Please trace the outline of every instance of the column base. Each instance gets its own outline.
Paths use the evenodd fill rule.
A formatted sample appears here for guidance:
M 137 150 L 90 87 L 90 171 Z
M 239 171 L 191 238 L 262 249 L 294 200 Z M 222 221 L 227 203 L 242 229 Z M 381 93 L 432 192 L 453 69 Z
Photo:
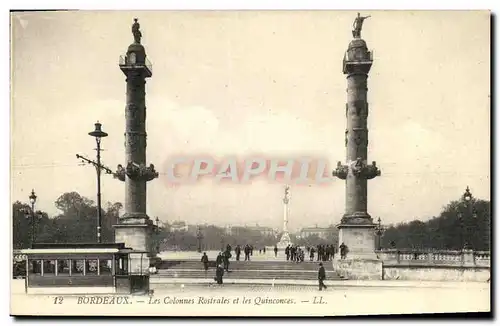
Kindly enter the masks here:
M 153 233 L 155 228 L 151 221 L 147 219 L 146 223 L 123 223 L 120 220 L 120 224 L 113 225 L 115 232 L 115 243 L 124 243 L 127 248 L 131 248 L 134 252 L 143 253 L 147 253 L 147 257 L 152 258 L 156 257 L 157 254 L 155 246 L 153 244 Z M 148 264 L 147 268 L 150 266 Z
M 339 230 L 339 248 L 342 243 L 347 246 L 346 258 L 361 259 L 377 259 L 375 251 L 375 229 L 376 225 L 372 223 L 370 224 L 343 224 L 336 225 Z
M 277 244 L 278 249 L 283 249 L 287 247 L 288 245 L 292 245 L 292 243 L 288 232 L 286 230 L 281 237 L 280 241 Z

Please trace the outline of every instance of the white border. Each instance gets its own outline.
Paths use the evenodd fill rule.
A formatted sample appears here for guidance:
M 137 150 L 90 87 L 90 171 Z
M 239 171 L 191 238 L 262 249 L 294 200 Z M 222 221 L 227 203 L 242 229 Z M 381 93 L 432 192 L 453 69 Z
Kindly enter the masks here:
M 200 0 L 196 1 L 180 0 L 176 1 L 168 0 L 155 2 L 122 0 L 113 2 L 101 0 L 73 1 L 61 1 L 2 1 L 2 35 L 4 40 L 2 52 L 4 69 L 2 71 L 10 71 L 10 64 L 9 59 L 10 53 L 9 44 L 10 36 L 9 25 L 10 15 L 6 10 L 13 9 L 32 9 L 36 8 L 47 9 L 81 9 L 88 10 L 92 9 L 121 10 L 188 9 L 288 9 L 334 9 L 341 10 L 352 9 L 421 10 L 425 9 L 434 10 L 456 10 L 489 9 L 495 12 L 499 12 L 499 0 L 478 0 L 472 1 L 460 0 L 442 1 L 422 0 L 411 3 L 399 1 L 375 1 L 371 0 L 359 1 L 352 0 L 334 4 L 328 0 L 318 1 L 311 0 L 303 1 L 294 0 L 280 1 L 253 0 L 249 1 L 235 0 L 216 1 L 212 0 Z M 10 230 L 10 173 L 9 169 L 10 145 L 10 74 L 5 73 L 3 81 L 3 108 L 2 113 L 4 117 L 0 120 L 2 124 L 1 130 L 0 147 L 4 154 L 5 159 L 1 161 L 2 166 L 2 189 L 1 204 L 4 208 L 3 215 L 4 230 Z M 3 291 L 2 306 L 5 310 L 1 316 L 8 319 L 7 324 L 15 322 L 9 315 L 10 291 Z M 10 237 L 4 232 L 2 249 L 3 257 L 2 261 L 7 262 L 11 255 L 10 251 L 11 245 Z M 2 267 L 1 272 L 5 283 L 10 279 L 10 270 Z M 33 321 L 25 323 L 28 324 L 54 323 L 54 321 Z M 106 324 L 117 322 L 121 324 L 127 321 L 121 320 L 117 321 L 107 319 Z M 72 324 L 76 321 L 67 320 L 56 322 L 63 324 Z M 133 320 L 134 325 L 145 323 L 137 320 Z M 496 227 L 494 232 L 498 231 L 499 222 L 495 221 Z M 497 85 L 494 90 L 495 94 L 499 94 Z M 343 324 L 343 322 L 331 320 L 337 324 Z M 30 122 L 25 123 L 28 131 Z M 257 321 L 261 323 L 271 323 L 267 321 Z M 104 322 L 91 322 L 104 325 Z M 493 136 L 497 136 L 496 129 Z M 496 255 L 496 246 L 493 251 Z M 495 122 L 498 124 L 498 116 Z M 289 322 L 289 319 L 282 322 Z M 491 199 L 496 201 L 496 197 Z M 193 322 L 184 322 L 188 324 Z M 429 322 L 438 325 L 438 323 Z

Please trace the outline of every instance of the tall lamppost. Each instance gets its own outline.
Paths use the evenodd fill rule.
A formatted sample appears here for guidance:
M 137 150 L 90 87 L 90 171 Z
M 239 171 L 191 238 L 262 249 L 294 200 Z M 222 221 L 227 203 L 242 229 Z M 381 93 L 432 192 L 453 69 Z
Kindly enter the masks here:
M 160 242 L 159 233 L 160 235 L 159 219 L 157 216 L 155 220 L 156 224 L 156 229 L 155 227 L 156 235 L 156 240 L 157 238 L 156 245 L 156 252 L 159 253 L 160 249 Z
M 203 235 L 201 230 L 201 226 L 198 226 L 197 234 L 198 246 L 198 252 L 201 253 L 202 251 L 202 243 Z
M 467 221 L 469 221 L 471 217 L 476 217 L 473 206 L 473 197 L 469 187 L 468 185 L 463 195 L 462 196 L 462 200 L 466 209 L 466 212 L 468 215 Z M 465 225 L 463 213 L 459 212 L 458 216 L 460 223 L 460 242 L 463 250 L 464 249 L 468 249 L 469 244 L 464 239 L 464 229 L 468 231 L 469 231 L 468 226 L 469 222 Z
M 88 133 L 90 136 L 95 137 L 97 146 L 96 149 L 97 153 L 97 157 L 96 161 L 91 160 L 87 158 L 77 154 L 76 157 L 84 162 L 92 165 L 96 168 L 97 176 L 97 242 L 101 244 L 101 226 L 102 222 L 101 203 L 101 170 L 105 170 L 106 174 L 113 174 L 113 171 L 107 167 L 101 164 L 101 158 L 100 154 L 101 150 L 101 138 L 107 137 L 109 135 L 101 130 L 102 125 L 98 120 L 95 124 L 95 130 Z
M 22 211 L 25 215 L 26 218 L 30 220 L 31 226 L 31 245 L 32 247 L 36 240 L 36 224 L 37 220 L 41 218 L 42 214 L 40 211 L 35 211 L 35 205 L 37 198 L 36 194 L 35 193 L 33 188 L 32 190 L 29 199 L 31 205 L 30 209 L 23 209 Z
M 377 236 L 378 242 L 378 250 L 381 250 L 381 237 L 384 231 L 384 227 L 381 225 L 381 221 L 380 217 L 378 217 L 377 222 L 378 222 L 375 228 L 375 232 Z

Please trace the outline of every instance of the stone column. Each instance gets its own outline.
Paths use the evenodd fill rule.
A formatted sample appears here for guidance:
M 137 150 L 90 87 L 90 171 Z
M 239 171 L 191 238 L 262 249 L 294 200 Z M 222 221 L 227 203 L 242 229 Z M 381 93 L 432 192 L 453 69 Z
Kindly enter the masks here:
M 367 84 L 368 74 L 371 68 L 373 61 L 372 53 L 368 50 L 366 43 L 361 37 L 361 23 L 366 18 L 358 15 L 357 19 L 359 30 L 353 33 L 354 39 L 350 42 L 343 61 L 343 72 L 346 76 L 347 82 L 347 89 L 346 118 L 347 128 L 345 132 L 346 160 L 345 164 L 338 162 L 337 167 L 333 172 L 334 176 L 346 181 L 345 195 L 345 212 L 338 227 L 339 231 L 339 245 L 344 244 L 348 248 L 346 260 L 337 260 L 337 270 L 347 277 L 356 278 L 369 278 L 381 279 L 381 261 L 377 259 L 375 252 L 375 229 L 376 225 L 367 211 L 368 200 L 367 191 L 367 181 L 380 175 L 380 171 L 377 167 L 375 162 L 368 164 L 367 154 L 368 150 L 368 136 L 367 121 L 368 115 Z
M 158 177 L 153 165 L 146 166 L 146 107 L 145 102 L 146 94 L 145 90 L 146 78 L 152 77 L 152 67 L 146 55 L 145 48 L 139 43 L 142 35 L 139 31 L 139 25 L 137 19 L 133 26 L 134 36 L 134 42 L 128 48 L 126 55 L 121 57 L 119 65 L 126 78 L 125 137 L 125 167 L 119 164 L 115 177 L 125 182 L 125 211 L 119 222 L 115 227 L 115 243 L 125 243 L 126 247 L 133 249 L 135 253 L 130 256 L 131 273 L 147 273 L 150 261 L 156 258 L 156 249 L 153 243 L 154 226 L 146 212 L 147 195 L 146 190 L 146 183 Z

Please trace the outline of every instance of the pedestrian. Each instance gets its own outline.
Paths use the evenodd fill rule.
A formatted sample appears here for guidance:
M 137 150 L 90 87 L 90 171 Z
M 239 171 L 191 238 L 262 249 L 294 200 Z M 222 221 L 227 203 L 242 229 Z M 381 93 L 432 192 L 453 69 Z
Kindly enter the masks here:
M 232 256 L 230 252 L 231 251 L 225 251 L 223 255 L 223 262 L 224 268 L 228 273 L 229 271 L 229 260 Z
M 278 249 L 276 244 L 274 247 L 274 251 L 275 257 L 277 257 Z
M 326 291 L 327 287 L 324 283 L 325 278 L 326 280 L 326 275 L 325 270 L 322 263 L 319 263 L 318 277 L 319 287 L 319 291 L 322 291 L 323 287 Z
M 239 245 L 237 245 L 235 249 L 236 256 L 236 260 L 239 261 L 240 259 L 241 249 Z
M 218 265 L 217 264 L 216 273 L 216 277 L 214 279 L 217 283 L 218 284 L 223 284 L 223 282 L 224 268 L 222 264 Z
M 205 272 L 205 274 L 207 273 L 209 264 L 209 260 L 207 255 L 205 251 L 202 256 L 201 261 L 203 264 Z
M 345 259 L 347 254 L 347 247 L 342 241 L 342 244 L 340 246 L 340 251 L 341 259 Z
M 288 244 L 287 247 L 285 249 L 286 260 L 289 261 L 290 257 L 290 247 Z
M 312 248 L 310 248 L 310 261 L 312 262 L 314 259 L 315 250 L 312 246 Z
M 220 251 L 216 259 L 216 266 L 217 266 L 223 263 L 223 253 L 221 252 Z

